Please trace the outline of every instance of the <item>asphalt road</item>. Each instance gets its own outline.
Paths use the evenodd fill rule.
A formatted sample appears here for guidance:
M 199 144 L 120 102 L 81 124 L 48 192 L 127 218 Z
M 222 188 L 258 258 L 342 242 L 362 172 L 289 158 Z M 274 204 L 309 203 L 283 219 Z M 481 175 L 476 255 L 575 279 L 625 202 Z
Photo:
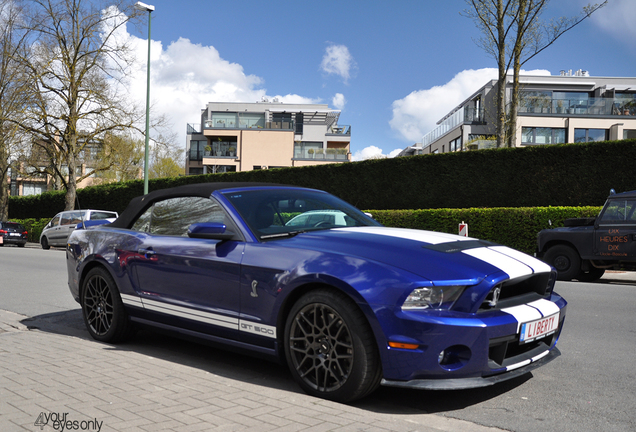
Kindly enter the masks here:
M 482 389 L 455 391 L 422 391 L 382 388 L 369 397 L 356 403 L 357 407 L 375 412 L 391 413 L 397 416 L 431 413 L 517 432 L 555 430 L 562 432 L 636 431 L 636 370 L 633 366 L 636 347 L 636 274 L 610 273 L 597 283 L 558 282 L 556 290 L 569 301 L 564 331 L 558 345 L 563 355 L 551 363 L 521 378 Z M 44 330 L 87 338 L 78 304 L 72 299 L 67 286 L 64 250 L 8 247 L 0 247 L 0 308 L 32 317 L 26 324 Z M 259 382 L 272 388 L 296 390 L 286 370 L 276 364 L 262 364 L 256 373 L 251 358 L 231 353 L 203 350 L 196 344 L 163 337 L 147 332 L 131 341 L 127 348 L 183 364 L 208 368 L 211 360 L 225 376 Z

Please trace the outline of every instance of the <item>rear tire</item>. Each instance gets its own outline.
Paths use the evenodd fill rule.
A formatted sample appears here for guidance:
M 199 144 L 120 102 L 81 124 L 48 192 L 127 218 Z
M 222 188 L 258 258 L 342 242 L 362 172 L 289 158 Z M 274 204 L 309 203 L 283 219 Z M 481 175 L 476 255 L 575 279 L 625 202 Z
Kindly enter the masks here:
M 325 288 L 313 291 L 301 297 L 291 310 L 285 326 L 284 341 L 286 359 L 293 377 L 307 394 L 339 402 L 348 402 L 364 397 L 376 389 L 381 379 L 381 365 L 374 336 L 364 315 L 353 301 L 344 294 L 334 290 Z
M 42 249 L 46 250 L 50 249 L 50 246 L 46 237 L 42 237 L 40 241 Z
M 605 269 L 602 268 L 590 267 L 590 270 L 587 272 L 582 272 L 575 278 L 581 282 L 593 282 L 601 278 L 605 274 Z
M 544 256 L 544 261 L 553 266 L 557 271 L 557 280 L 568 281 L 577 278 L 581 271 L 581 260 L 577 251 L 571 247 L 566 245 L 556 245 L 547 250 Z

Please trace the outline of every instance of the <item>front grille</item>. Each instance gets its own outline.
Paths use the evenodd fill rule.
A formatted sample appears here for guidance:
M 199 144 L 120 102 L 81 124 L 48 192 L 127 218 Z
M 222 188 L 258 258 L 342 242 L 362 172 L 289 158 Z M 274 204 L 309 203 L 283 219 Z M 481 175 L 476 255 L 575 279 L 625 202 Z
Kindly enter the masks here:
M 553 271 L 549 273 L 536 273 L 526 277 L 506 281 L 494 287 L 488 294 L 482 303 L 478 311 L 481 312 L 494 310 L 521 305 L 544 298 L 549 298 L 557 276 Z M 493 293 L 499 288 L 499 297 L 497 302 L 493 305 Z
M 491 339 L 489 349 L 489 367 L 492 369 L 497 369 L 518 363 L 533 357 L 547 350 L 552 344 L 557 333 L 530 343 L 520 344 L 518 335 L 514 335 L 509 337 L 503 338 Z

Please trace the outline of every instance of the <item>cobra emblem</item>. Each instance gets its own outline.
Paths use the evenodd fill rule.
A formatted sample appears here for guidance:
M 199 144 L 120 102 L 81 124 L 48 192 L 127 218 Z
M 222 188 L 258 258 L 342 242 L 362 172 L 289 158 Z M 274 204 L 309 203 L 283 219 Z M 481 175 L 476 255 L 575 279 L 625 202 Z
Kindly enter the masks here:
M 251 284 L 252 292 L 249 294 L 253 297 L 258 297 L 257 291 L 256 291 L 258 283 L 256 280 L 253 280 Z
M 492 300 L 488 303 L 490 307 L 495 307 L 497 304 L 499 300 L 501 292 L 501 290 L 500 286 L 498 286 L 493 290 L 492 295 Z

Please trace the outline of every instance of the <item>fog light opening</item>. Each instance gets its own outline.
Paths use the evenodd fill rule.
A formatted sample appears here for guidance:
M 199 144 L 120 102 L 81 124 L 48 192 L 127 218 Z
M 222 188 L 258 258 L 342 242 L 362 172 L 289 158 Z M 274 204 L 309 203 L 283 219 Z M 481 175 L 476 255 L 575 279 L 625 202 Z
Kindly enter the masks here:
M 438 358 L 438 362 L 443 369 L 450 370 L 455 370 L 459 369 L 464 366 L 468 363 L 471 357 L 471 352 L 469 348 L 465 346 L 461 345 L 456 345 L 447 348 L 439 353 Z

